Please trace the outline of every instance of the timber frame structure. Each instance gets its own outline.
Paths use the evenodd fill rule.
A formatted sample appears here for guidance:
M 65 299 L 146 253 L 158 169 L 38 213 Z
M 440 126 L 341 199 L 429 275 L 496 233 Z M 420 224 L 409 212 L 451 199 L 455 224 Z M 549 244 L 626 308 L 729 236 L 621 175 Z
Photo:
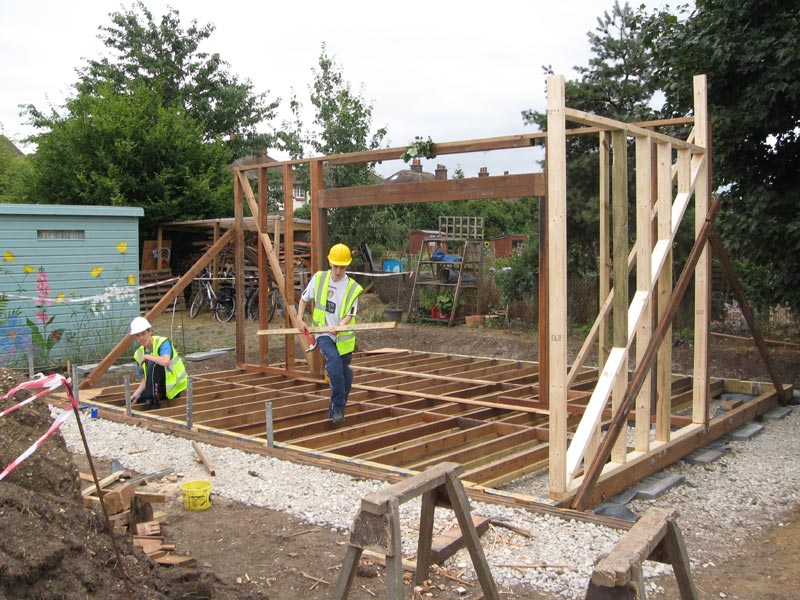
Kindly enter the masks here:
M 515 496 L 496 488 L 522 475 L 548 468 L 548 497 L 513 499 L 534 506 L 560 505 L 585 510 L 783 402 L 787 392 L 773 375 L 771 383 L 713 380 L 709 375 L 710 272 L 712 244 L 729 276 L 736 280 L 713 225 L 717 205 L 711 203 L 710 141 L 705 76 L 694 77 L 694 117 L 630 124 L 566 107 L 563 75 L 548 78 L 547 132 L 435 144 L 436 155 L 546 146 L 546 172 L 335 189 L 324 188 L 325 168 L 400 159 L 405 147 L 239 167 L 234 172 L 235 222 L 146 316 L 154 319 L 230 241 L 235 241 L 237 297 L 243 297 L 243 222 L 246 208 L 258 224 L 260 281 L 272 278 L 287 297 L 291 297 L 292 263 L 282 264 L 275 250 L 280 234 L 293 241 L 291 208 L 284 213 L 284 231 L 266 229 L 267 169 L 280 169 L 289 208 L 295 166 L 308 164 L 310 175 L 312 272 L 324 268 L 328 239 L 326 210 L 367 205 L 474 199 L 540 197 L 539 363 L 387 349 L 354 354 L 355 377 L 345 426 L 335 430 L 327 420 L 328 393 L 318 353 L 304 354 L 308 342 L 300 336 L 286 335 L 284 363 L 268 364 L 269 335 L 258 336 L 259 364 L 246 364 L 244 321 L 236 311 L 236 370 L 193 376 L 190 396 L 159 410 L 133 415 L 179 435 L 394 480 L 446 461 L 464 464 L 462 479 L 470 494 L 489 500 Z M 567 322 L 566 139 L 573 134 L 598 136 L 600 168 L 600 311 L 573 365 L 567 363 Z M 671 319 L 692 278 L 694 287 L 694 377 L 672 373 Z M 131 419 L 122 385 L 100 390 L 92 399 L 108 418 Z M 672 246 L 680 227 L 693 229 L 695 244 L 678 281 L 674 284 Z M 748 393 L 753 399 L 719 417 L 710 418 L 710 401 L 724 391 Z M 629 246 L 628 149 L 630 137 L 635 147 L 635 245 Z M 133 342 L 126 336 L 80 387 L 89 387 Z M 735 285 L 763 359 L 772 375 L 766 351 L 739 286 Z M 686 140 L 658 132 L 662 128 L 693 125 Z M 584 366 L 588 350 L 597 342 L 599 367 Z M 286 326 L 296 326 L 298 317 L 292 302 L 286 304 Z M 258 194 L 252 191 L 248 170 L 257 172 Z M 695 222 L 682 222 L 693 199 Z M 262 307 L 260 329 L 269 327 Z M 263 308 L 267 286 L 261 286 Z M 266 442 L 271 429 L 275 444 Z

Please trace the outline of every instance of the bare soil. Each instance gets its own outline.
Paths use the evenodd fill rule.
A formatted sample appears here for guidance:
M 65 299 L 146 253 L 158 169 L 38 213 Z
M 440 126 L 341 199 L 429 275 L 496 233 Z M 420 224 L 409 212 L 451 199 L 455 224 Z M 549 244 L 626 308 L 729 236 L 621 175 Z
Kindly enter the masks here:
M 312 599 L 329 597 L 346 549 L 347 537 L 276 511 L 237 504 L 215 496 L 211 509 L 201 512 L 183 510 L 179 494 L 161 508 L 168 514 L 162 530 L 169 541 L 198 560 L 195 567 L 160 567 L 132 547 L 127 537 L 117 536 L 133 598 Z M 86 470 L 85 458 L 70 455 L 59 436 L 54 436 L 0 484 L 0 598 L 84 599 L 126 597 L 111 544 L 100 517 L 81 505 L 77 470 Z M 797 541 L 800 530 L 800 507 L 796 507 L 793 517 L 784 526 L 768 531 L 748 548 L 728 548 L 731 560 L 694 574 L 701 598 L 720 598 L 719 589 L 739 589 L 738 598 L 796 599 L 796 582 L 800 574 L 800 554 Z M 505 329 L 402 325 L 391 331 L 359 333 L 359 347 L 366 350 L 382 347 L 401 347 L 424 351 L 533 360 L 539 357 L 535 335 Z M 186 313 L 163 317 L 154 324 L 158 333 L 170 335 L 181 348 L 192 351 L 233 346 L 234 323 L 218 325 L 206 315 L 191 321 Z M 34 402 L 0 420 L 0 468 L 18 456 L 49 426 L 50 418 L 44 402 Z M 769 380 L 753 344 L 739 340 L 712 338 L 711 376 L 753 380 Z M 447 599 L 480 597 L 480 587 L 458 582 L 458 572 L 433 575 L 424 597 Z M 381 565 L 363 564 L 349 596 L 358 600 L 385 596 L 385 577 Z M 800 350 L 795 346 L 770 346 L 775 373 L 784 382 L 800 386 Z M 233 352 L 213 359 L 186 363 L 190 372 L 212 372 L 235 367 Z M 675 371 L 691 373 L 693 351 L 687 343 L 675 346 Z M 525 589 L 508 591 L 502 598 L 538 599 L 547 597 Z M 0 371 L 0 397 L 12 386 L 18 377 Z M 119 382 L 122 375 L 118 372 L 103 376 L 100 386 Z M 671 580 L 665 577 L 666 597 L 679 597 Z M 279 361 L 283 350 L 276 341 L 271 350 L 271 360 Z M 24 393 L 0 403 L 0 410 L 28 396 Z M 255 340 L 255 324 L 247 324 L 248 340 Z M 570 357 L 574 357 L 580 345 L 577 340 L 570 344 Z M 108 464 L 99 464 L 100 477 L 110 469 Z M 373 318 L 383 309 L 375 302 Z M 459 595 L 457 587 L 465 587 L 466 595 Z M 406 595 L 415 598 L 411 584 Z M 247 356 L 258 346 L 253 342 Z

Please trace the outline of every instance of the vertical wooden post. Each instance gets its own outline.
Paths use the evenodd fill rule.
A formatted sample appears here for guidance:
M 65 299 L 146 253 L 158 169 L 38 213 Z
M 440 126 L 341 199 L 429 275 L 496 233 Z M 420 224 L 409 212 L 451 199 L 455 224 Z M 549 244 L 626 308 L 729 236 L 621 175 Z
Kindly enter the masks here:
M 612 318 L 613 328 L 613 347 L 618 348 L 626 348 L 628 335 L 628 309 L 629 305 L 628 286 L 628 263 L 627 259 L 629 251 L 628 215 L 627 138 L 625 131 L 613 131 L 611 135 L 613 152 L 612 173 L 612 256 L 614 293 Z M 627 360 L 615 379 L 612 391 L 612 410 L 616 412 L 623 400 L 627 382 Z M 611 457 L 614 462 L 624 463 L 627 451 L 627 436 L 620 436 L 614 445 Z
M 269 291 L 269 283 L 270 279 L 268 259 L 265 249 L 261 244 L 257 244 L 258 268 L 258 292 L 259 318 L 259 330 L 268 328 L 267 296 Z M 266 167 L 260 167 L 258 171 L 258 201 L 259 213 L 256 219 L 256 228 L 259 235 L 267 235 L 268 205 L 268 172 Z M 259 336 L 259 365 L 265 366 L 269 364 L 269 347 L 268 336 Z
M 548 381 L 547 397 L 550 411 L 549 428 L 549 482 L 550 492 L 553 497 L 563 496 L 567 486 L 566 462 L 567 406 L 566 378 L 567 374 L 567 290 L 566 169 L 565 81 L 563 76 L 550 76 L 547 81 L 547 164 L 547 223 L 548 241 L 547 245 L 548 311 L 547 327 Z
M 610 147 L 611 140 L 609 131 L 604 131 L 599 134 L 599 249 L 599 284 L 598 307 L 602 307 L 608 297 L 610 290 L 611 273 L 610 220 Z M 609 325 L 607 317 L 603 317 L 600 324 L 598 338 L 598 368 L 601 372 L 609 353 Z
M 694 357 L 693 376 L 693 407 L 692 418 L 694 423 L 707 424 L 709 417 L 708 399 L 709 393 L 708 359 L 711 310 L 711 253 L 707 247 L 700 258 L 695 271 Z M 708 117 L 706 75 L 696 75 L 693 80 L 694 89 L 695 143 L 706 148 L 706 155 L 697 178 L 695 188 L 695 235 L 699 235 L 710 206 L 711 180 L 711 146 L 710 125 Z M 704 157 L 697 156 L 694 160 L 702 161 Z
M 656 438 L 660 442 L 670 440 L 671 388 L 672 331 L 670 326 L 665 332 L 663 340 L 659 348 L 656 363 Z M 672 224 L 671 216 L 672 198 L 672 147 L 670 143 L 657 143 L 657 174 L 658 184 L 657 201 L 658 237 L 660 241 L 666 240 L 670 245 Z M 657 297 L 658 322 L 666 319 L 666 313 L 673 290 L 673 254 L 670 248 L 667 252 L 658 280 Z
M 237 367 L 245 363 L 245 339 L 243 307 L 244 291 L 244 239 L 243 216 L 243 191 L 239 176 L 234 178 L 234 188 L 235 244 L 234 248 L 235 292 L 235 310 L 236 324 L 235 328 L 236 350 L 235 349 Z
M 327 210 L 319 207 L 319 192 L 324 188 L 323 171 L 323 160 L 311 160 L 310 165 L 311 241 L 311 268 L 312 274 L 328 267 L 326 259 L 328 242 Z M 323 367 L 319 349 L 315 349 L 308 358 L 309 366 L 311 373 L 317 376 L 322 376 Z M 301 320 L 304 315 L 298 315 Z M 313 302 L 309 307 L 313 309 Z
M 283 260 L 285 280 L 284 287 L 281 291 L 284 301 L 284 306 L 290 305 L 294 306 L 295 301 L 294 280 L 294 222 L 293 199 L 293 166 L 287 163 L 283 168 L 284 200 L 284 251 Z M 293 370 L 295 363 L 295 336 L 291 335 L 284 338 L 285 362 L 287 369 Z M 288 312 L 284 309 L 284 326 L 289 327 L 291 323 Z
M 652 334 L 653 313 L 654 305 L 651 294 L 652 226 L 652 144 L 648 138 L 638 137 L 636 141 L 636 267 L 636 279 L 637 291 L 650 297 L 639 321 L 636 339 L 636 365 L 640 364 Z M 636 421 L 635 451 L 645 452 L 649 450 L 650 413 L 651 407 L 652 379 L 648 378 L 644 383 L 636 399 Z

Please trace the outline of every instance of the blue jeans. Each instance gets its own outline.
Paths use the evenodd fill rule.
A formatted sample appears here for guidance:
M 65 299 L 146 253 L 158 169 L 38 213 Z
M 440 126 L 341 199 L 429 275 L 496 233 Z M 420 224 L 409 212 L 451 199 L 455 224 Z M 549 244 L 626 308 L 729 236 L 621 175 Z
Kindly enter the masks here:
M 353 374 L 350 364 L 352 357 L 352 353 L 340 355 L 332 338 L 328 336 L 318 336 L 317 343 L 320 351 L 326 359 L 325 368 L 328 376 L 331 393 L 331 401 L 329 409 L 329 418 L 332 418 L 334 410 L 339 410 L 343 412 L 352 386 Z

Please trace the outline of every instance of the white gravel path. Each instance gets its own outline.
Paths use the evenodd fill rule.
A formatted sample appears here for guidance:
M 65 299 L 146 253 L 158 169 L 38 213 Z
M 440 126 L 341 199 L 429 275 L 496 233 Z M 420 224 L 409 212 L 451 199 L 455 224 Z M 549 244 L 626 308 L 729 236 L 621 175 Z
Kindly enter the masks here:
M 800 411 L 795 410 L 781 421 L 765 421 L 765 431 L 750 440 L 729 442 L 733 451 L 707 468 L 680 462 L 667 470 L 685 476 L 686 482 L 651 501 L 633 500 L 627 507 L 640 514 L 650 506 L 678 506 L 680 513 L 678 523 L 685 537 L 693 571 L 724 561 L 755 536 L 777 525 L 800 503 L 800 473 L 795 462 L 797 443 L 800 438 Z M 281 511 L 347 535 L 362 496 L 387 484 L 225 448 L 201 445 L 214 464 L 216 475 L 212 479 L 198 462 L 189 440 L 99 419 L 91 420 L 86 413 L 83 422 L 94 459 L 118 459 L 126 468 L 147 474 L 172 467 L 184 480 L 207 479 L 213 480 L 213 494 L 239 502 Z M 620 532 L 606 527 L 525 512 L 520 509 L 475 502 L 471 506 L 473 514 L 501 518 L 532 533 L 529 539 L 503 528 L 491 528 L 481 539 L 499 589 L 522 584 L 557 598 L 583 598 L 594 561 L 620 538 Z M 402 505 L 404 554 L 413 555 L 416 550 L 416 530 L 419 514 L 419 501 Z M 69 448 L 77 453 L 84 453 L 75 419 L 69 419 L 61 429 Z M 466 568 L 465 578 L 475 578 L 467 552 L 461 550 L 446 565 Z M 434 533 L 446 530 L 456 522 L 451 512 L 438 510 Z M 512 486 L 515 491 L 538 495 L 542 484 L 539 477 Z M 646 577 L 672 572 L 670 567 L 648 561 L 645 572 Z M 659 597 L 663 591 L 650 582 L 648 597 Z M 718 590 L 720 597 L 731 596 L 731 590 Z

